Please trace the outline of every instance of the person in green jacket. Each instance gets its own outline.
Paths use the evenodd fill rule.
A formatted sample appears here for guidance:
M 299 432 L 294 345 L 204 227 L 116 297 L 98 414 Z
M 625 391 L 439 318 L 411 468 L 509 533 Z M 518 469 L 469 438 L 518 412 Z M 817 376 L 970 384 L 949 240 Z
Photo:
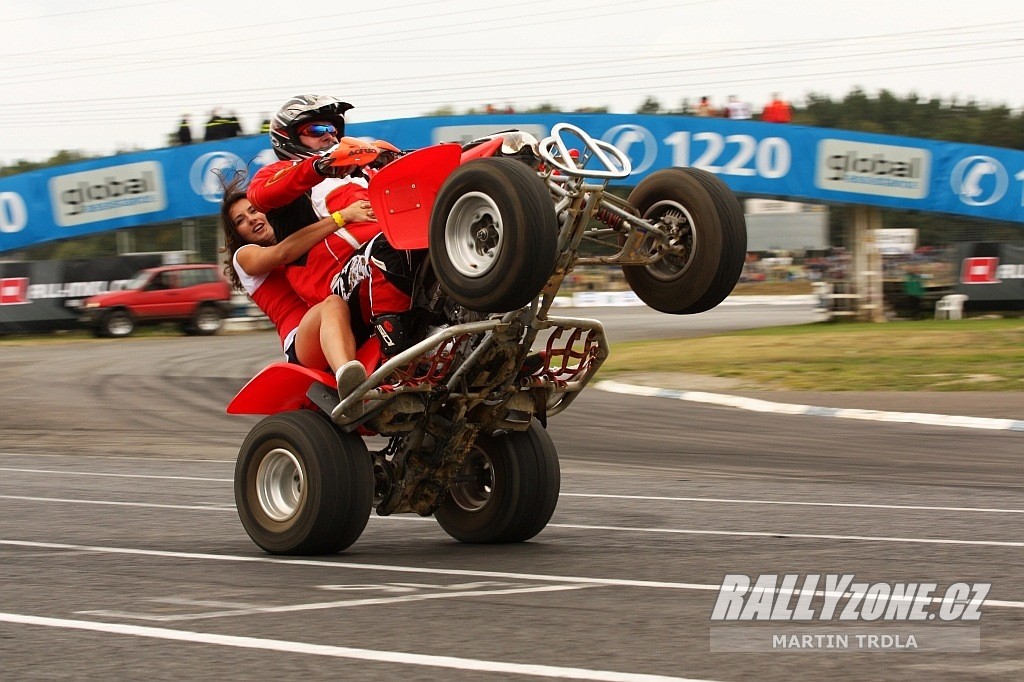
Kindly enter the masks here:
M 902 288 L 903 293 L 907 298 L 907 307 L 908 315 L 913 319 L 917 319 L 921 317 L 922 309 L 922 302 L 925 294 L 925 290 L 922 277 L 916 270 L 908 269 L 903 279 Z

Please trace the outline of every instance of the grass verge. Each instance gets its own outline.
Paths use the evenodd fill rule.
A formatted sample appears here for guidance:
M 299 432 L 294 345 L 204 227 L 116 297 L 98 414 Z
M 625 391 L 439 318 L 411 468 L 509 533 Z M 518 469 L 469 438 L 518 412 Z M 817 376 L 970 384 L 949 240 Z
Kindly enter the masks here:
M 603 379 L 631 372 L 675 372 L 738 379 L 751 386 L 769 389 L 834 391 L 1024 391 L 1024 319 L 969 319 L 957 321 L 912 321 L 881 324 L 863 323 L 824 323 L 759 329 L 692 339 L 646 341 L 615 344 L 599 375 Z

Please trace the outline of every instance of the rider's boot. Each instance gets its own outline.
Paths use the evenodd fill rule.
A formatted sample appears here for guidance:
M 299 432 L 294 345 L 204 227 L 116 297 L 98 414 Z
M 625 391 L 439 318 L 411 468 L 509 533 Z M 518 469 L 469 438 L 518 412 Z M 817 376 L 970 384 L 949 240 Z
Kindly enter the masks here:
M 382 352 L 388 358 L 392 357 L 412 346 L 412 339 L 408 326 L 407 315 L 403 313 L 391 313 L 374 316 L 371 321 L 374 331 L 379 338 Z
M 339 398 L 343 401 L 352 393 L 354 389 L 366 379 L 367 375 L 364 366 L 357 360 L 351 360 L 340 367 L 336 373 Z M 363 411 L 363 404 L 361 400 L 345 410 L 345 415 L 354 418 L 361 416 Z

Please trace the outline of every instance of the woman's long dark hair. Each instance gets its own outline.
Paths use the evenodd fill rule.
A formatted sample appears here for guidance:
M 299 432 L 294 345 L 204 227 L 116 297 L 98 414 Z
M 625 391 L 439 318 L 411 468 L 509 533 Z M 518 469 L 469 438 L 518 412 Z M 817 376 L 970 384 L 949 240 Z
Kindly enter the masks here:
M 220 218 L 224 236 L 224 246 L 219 250 L 226 254 L 223 271 L 224 275 L 235 289 L 240 291 L 244 290 L 233 264 L 234 253 L 242 246 L 247 243 L 240 235 L 231 218 L 230 212 L 235 204 L 246 197 L 247 176 L 239 172 L 231 181 L 226 184 L 220 210 Z

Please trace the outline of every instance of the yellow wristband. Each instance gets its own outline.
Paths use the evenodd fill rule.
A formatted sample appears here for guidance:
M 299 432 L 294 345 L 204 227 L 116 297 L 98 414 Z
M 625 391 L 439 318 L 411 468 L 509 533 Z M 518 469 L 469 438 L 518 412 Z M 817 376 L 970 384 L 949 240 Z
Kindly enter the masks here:
M 342 217 L 342 213 L 340 210 L 332 213 L 333 218 L 338 227 L 343 227 L 347 221 Z

